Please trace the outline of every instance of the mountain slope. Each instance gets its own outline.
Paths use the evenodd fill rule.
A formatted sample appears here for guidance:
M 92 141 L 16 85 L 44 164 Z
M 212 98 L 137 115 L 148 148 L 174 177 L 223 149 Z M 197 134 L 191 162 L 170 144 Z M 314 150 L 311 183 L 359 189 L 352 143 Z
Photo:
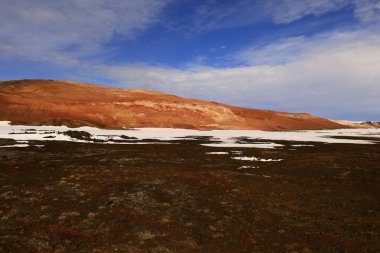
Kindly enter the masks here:
M 86 125 L 112 129 L 150 127 L 173 128 L 182 128 L 208 130 L 213 129 L 244 129 L 267 130 L 296 130 L 329 129 L 346 128 L 344 124 L 306 114 L 298 114 L 241 108 L 213 102 L 183 98 L 158 92 L 142 90 L 133 90 L 98 86 L 73 82 L 50 80 L 20 80 L 0 82 L 0 120 L 8 120 L 15 124 L 40 125 L 58 125 L 79 126 Z

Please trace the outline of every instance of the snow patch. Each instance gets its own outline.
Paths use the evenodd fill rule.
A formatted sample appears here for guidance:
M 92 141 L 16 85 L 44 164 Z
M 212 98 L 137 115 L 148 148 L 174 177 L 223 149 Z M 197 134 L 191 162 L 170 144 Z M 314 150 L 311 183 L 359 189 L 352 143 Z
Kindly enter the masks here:
M 284 159 L 263 159 L 255 157 L 231 157 L 232 159 L 246 161 L 252 161 L 269 162 L 274 162 L 281 161 Z
M 257 168 L 259 167 L 249 166 L 241 166 L 237 168 L 239 170 L 244 169 Z
M 25 147 L 29 147 L 29 145 L 27 144 L 15 144 L 13 145 L 8 145 L 0 146 L 0 148 L 6 148 L 19 147 L 24 148 Z
M 251 148 L 258 148 L 271 149 L 282 146 L 284 145 L 273 143 L 256 143 L 250 144 L 232 143 L 213 143 L 209 144 L 200 144 L 204 146 L 215 147 L 232 147 Z

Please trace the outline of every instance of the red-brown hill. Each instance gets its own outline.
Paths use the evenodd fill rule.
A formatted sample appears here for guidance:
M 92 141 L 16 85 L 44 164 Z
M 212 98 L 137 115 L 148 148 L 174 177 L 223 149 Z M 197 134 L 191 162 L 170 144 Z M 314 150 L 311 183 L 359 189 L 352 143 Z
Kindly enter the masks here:
M 154 91 L 114 88 L 66 81 L 46 80 L 17 80 L 0 82 L 0 120 L 7 120 L 15 124 L 38 125 L 59 125 L 78 126 L 87 125 L 110 129 L 153 127 L 166 128 L 181 128 L 205 130 L 216 129 L 284 130 L 306 130 L 347 128 L 347 126 L 341 123 L 307 114 L 277 112 L 273 111 L 241 108 L 214 102 L 183 98 Z

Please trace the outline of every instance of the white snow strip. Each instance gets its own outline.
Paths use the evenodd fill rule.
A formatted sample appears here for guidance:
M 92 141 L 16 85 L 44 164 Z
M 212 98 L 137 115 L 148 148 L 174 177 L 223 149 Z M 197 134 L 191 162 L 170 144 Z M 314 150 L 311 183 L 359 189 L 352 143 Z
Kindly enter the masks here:
M 44 141 L 53 140 L 84 142 L 89 142 L 72 138 L 57 132 L 74 131 L 85 131 L 91 134 L 93 139 L 108 141 L 112 141 L 108 136 L 119 136 L 124 135 L 138 140 L 149 139 L 154 139 L 162 141 L 169 141 L 187 139 L 185 136 L 212 136 L 212 140 L 219 141 L 220 143 L 201 144 L 206 146 L 221 147 L 276 148 L 282 144 L 270 143 L 246 143 L 242 144 L 236 143 L 236 138 L 243 137 L 252 141 L 259 140 L 271 140 L 307 142 L 340 143 L 363 144 L 375 144 L 376 141 L 355 139 L 339 139 L 333 138 L 330 136 L 368 137 L 376 137 L 380 138 L 380 129 L 346 129 L 315 131 L 270 131 L 248 130 L 217 130 L 205 131 L 182 129 L 160 128 L 148 128 L 117 130 L 108 130 L 90 127 L 69 128 L 65 126 L 31 126 L 9 125 L 10 121 L 0 121 L 0 138 L 4 138 L 13 139 L 17 141 L 40 140 Z M 55 138 L 42 138 L 47 136 L 52 136 Z M 40 134 L 42 131 L 49 134 Z M 152 144 L 150 141 L 146 144 Z
M 103 142 L 99 144 L 115 144 L 126 145 L 124 144 L 131 145 L 142 145 L 155 144 L 170 145 L 174 144 L 178 144 L 178 143 L 162 142 L 115 142 L 109 141 L 111 142 Z
M 295 144 L 290 146 L 295 147 L 303 147 L 310 146 L 314 146 L 314 145 L 300 144 Z
M 204 146 L 215 147 L 231 147 L 254 148 L 258 148 L 273 149 L 273 148 L 282 146 L 284 145 L 273 143 L 255 143 L 249 144 L 231 143 L 217 143 L 213 144 L 200 144 Z
M 241 166 L 237 168 L 239 170 L 244 169 L 257 168 L 259 167 L 249 166 Z
M 236 160 L 251 161 L 269 162 L 274 162 L 281 161 L 284 159 L 263 159 L 255 157 L 231 157 L 231 158 Z
M 231 157 L 231 158 L 236 160 L 251 161 L 258 161 L 259 159 L 255 157 Z
M 25 147 L 29 147 L 29 145 L 27 144 L 15 144 L 13 145 L 8 145 L 0 146 L 0 148 L 6 148 L 19 147 L 24 148 Z
M 207 152 L 205 154 L 215 155 L 219 155 L 230 154 L 227 152 Z

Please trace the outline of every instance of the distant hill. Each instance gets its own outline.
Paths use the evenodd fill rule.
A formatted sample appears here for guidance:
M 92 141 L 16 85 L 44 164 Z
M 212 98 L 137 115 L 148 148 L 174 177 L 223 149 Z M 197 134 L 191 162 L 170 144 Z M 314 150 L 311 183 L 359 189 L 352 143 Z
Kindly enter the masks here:
M 347 128 L 355 126 L 306 114 L 278 112 L 265 110 L 259 110 L 236 107 L 214 102 L 184 98 L 153 91 L 115 88 L 73 82 L 52 80 L 17 80 L 0 82 L 0 120 L 8 120 L 15 124 L 38 125 L 65 125 L 75 127 L 86 125 L 110 129 L 139 128 L 147 127 L 166 128 L 180 128 L 206 130 L 217 129 L 284 130 L 309 130 Z

